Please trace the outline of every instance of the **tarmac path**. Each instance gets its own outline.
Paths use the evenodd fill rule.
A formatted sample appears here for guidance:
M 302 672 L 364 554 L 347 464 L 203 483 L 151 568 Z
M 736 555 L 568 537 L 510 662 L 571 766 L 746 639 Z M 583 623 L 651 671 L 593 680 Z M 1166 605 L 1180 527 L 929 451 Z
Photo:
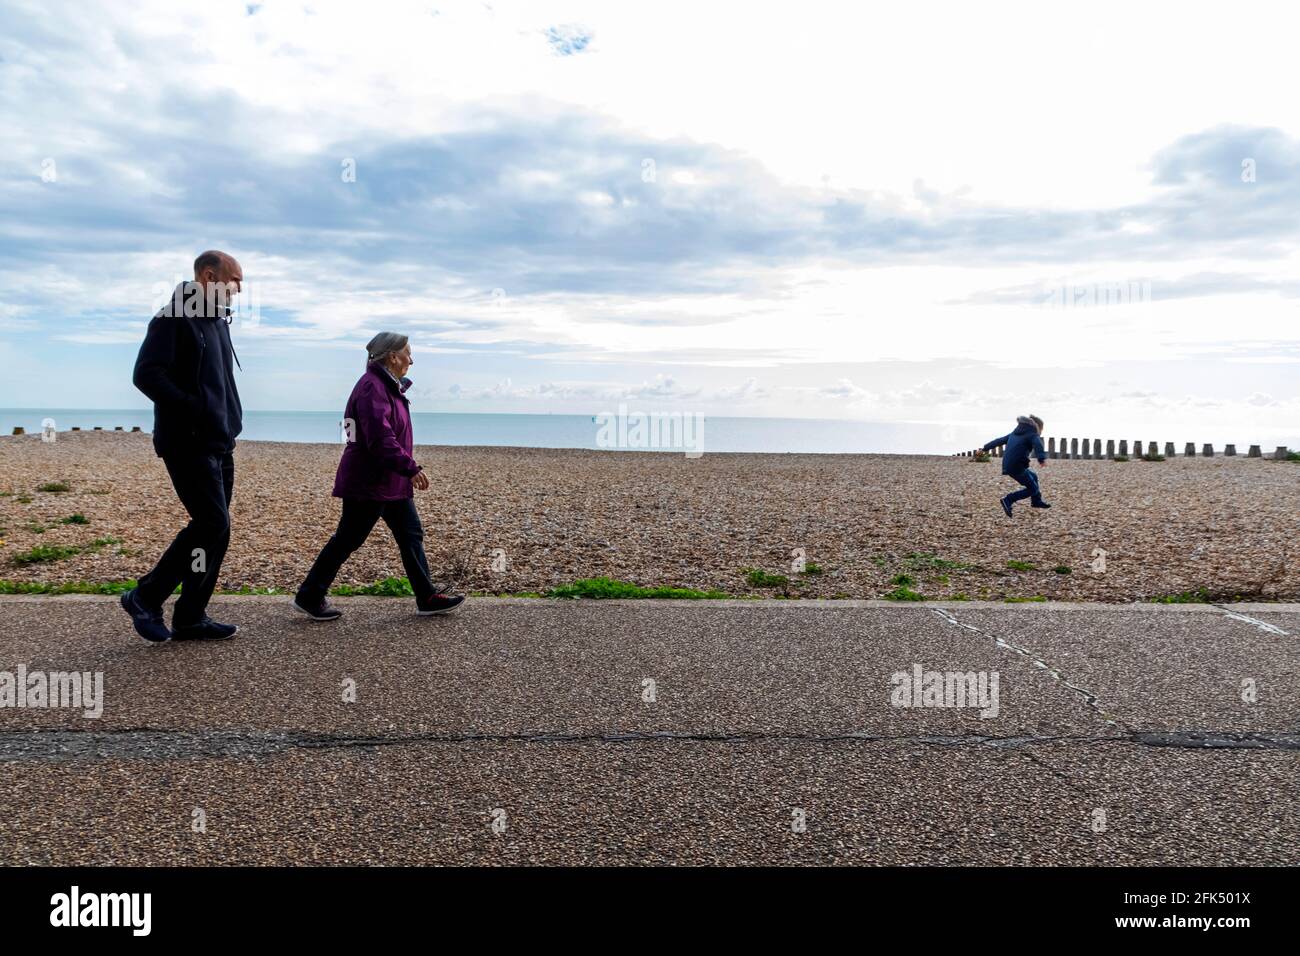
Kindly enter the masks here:
M 211 645 L 144 643 L 112 597 L 0 597 L 0 674 L 71 672 L 103 673 L 102 715 L 66 707 L 0 706 L 0 859 L 9 864 L 1002 864 L 1195 865 L 1300 863 L 1300 605 L 899 604 L 846 601 L 577 601 L 475 598 L 450 617 L 416 618 L 410 601 L 378 598 L 337 599 L 346 617 L 330 625 L 310 622 L 277 597 L 218 597 L 212 616 L 241 625 L 235 640 Z M 987 696 L 964 706 L 899 706 L 930 670 L 982 675 Z

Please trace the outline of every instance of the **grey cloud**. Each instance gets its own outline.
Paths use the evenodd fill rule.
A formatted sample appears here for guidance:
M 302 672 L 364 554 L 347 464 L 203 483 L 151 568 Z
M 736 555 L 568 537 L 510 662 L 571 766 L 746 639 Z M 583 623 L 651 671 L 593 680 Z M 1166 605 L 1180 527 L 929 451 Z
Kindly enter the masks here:
M 14 81 L 1 88 L 19 148 L 0 188 L 7 213 L 0 225 L 0 278 L 48 264 L 72 273 L 125 256 L 222 246 L 239 253 L 276 254 L 343 285 L 371 279 L 422 295 L 448 277 L 481 289 L 504 288 L 511 297 L 562 295 L 770 294 L 769 269 L 826 260 L 868 264 L 925 261 L 993 265 L 1011 262 L 1071 263 L 1211 254 L 1257 261 L 1294 242 L 1300 220 L 1300 144 L 1277 129 L 1224 126 L 1182 137 L 1152 158 L 1153 197 L 1145 203 L 1099 211 L 985 208 L 916 184 L 909 204 L 898 197 L 856 190 L 836 192 L 787 185 L 750 157 L 706 142 L 650 138 L 603 117 L 534 98 L 486 108 L 458 130 L 416 138 L 386 139 L 370 130 L 307 157 L 278 150 L 282 132 L 312 122 L 235 96 L 194 94 L 177 73 L 148 73 L 159 83 L 130 88 L 131 102 L 86 97 L 76 63 L 124 60 L 138 72 L 173 63 L 176 50 L 124 30 L 54 31 L 37 8 L 20 8 L 2 50 Z M 1189 296 L 1252 280 L 1202 276 L 1184 286 Z M 60 181 L 41 183 L 38 158 L 47 154 L 59 160 Z M 33 300 L 25 304 L 84 314 L 89 304 Z M 1030 293 L 1024 288 L 986 292 L 984 301 L 1014 301 Z M 1257 182 L 1240 182 L 1242 158 L 1257 162 Z M 343 182 L 341 162 L 356 160 L 356 182 Z M 673 181 L 678 170 L 695 174 L 694 186 Z M 654 162 L 653 182 L 644 177 L 646 159 Z M 663 325 L 648 313 L 633 322 Z M 585 33 L 562 34 L 577 45 Z

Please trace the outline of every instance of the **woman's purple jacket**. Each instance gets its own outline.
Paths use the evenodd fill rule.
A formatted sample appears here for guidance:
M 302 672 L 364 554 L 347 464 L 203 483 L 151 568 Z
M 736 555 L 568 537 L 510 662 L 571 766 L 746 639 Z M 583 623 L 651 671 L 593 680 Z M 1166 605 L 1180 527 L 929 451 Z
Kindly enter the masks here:
M 413 498 L 412 477 L 421 470 L 412 456 L 413 434 L 408 401 L 402 393 L 410 383 L 404 379 L 401 388 L 380 364 L 371 363 L 354 388 L 346 406 L 345 423 L 348 439 L 337 472 L 333 495 L 340 498 L 389 501 Z

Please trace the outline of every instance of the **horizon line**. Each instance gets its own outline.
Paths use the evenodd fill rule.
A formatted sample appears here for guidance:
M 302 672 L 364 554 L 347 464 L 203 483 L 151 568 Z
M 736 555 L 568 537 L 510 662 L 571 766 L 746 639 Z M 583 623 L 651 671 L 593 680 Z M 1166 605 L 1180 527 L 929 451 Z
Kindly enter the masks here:
M 980 424 L 1001 419 L 924 420 L 908 419 L 886 421 L 876 419 L 811 417 L 787 415 L 762 415 L 706 414 L 705 418 L 716 418 L 799 421 L 888 425 L 925 425 Z M 64 407 L 0 406 L 0 412 L 84 412 L 105 413 L 110 412 L 153 413 L 154 408 L 124 407 Z M 527 412 L 412 410 L 412 414 L 519 415 L 538 417 L 566 416 L 571 417 L 597 417 L 608 412 Z M 331 410 L 309 409 L 257 409 L 245 408 L 244 413 L 281 414 L 335 414 Z M 667 415 L 672 414 L 698 414 L 694 412 L 678 411 L 634 411 L 633 414 Z

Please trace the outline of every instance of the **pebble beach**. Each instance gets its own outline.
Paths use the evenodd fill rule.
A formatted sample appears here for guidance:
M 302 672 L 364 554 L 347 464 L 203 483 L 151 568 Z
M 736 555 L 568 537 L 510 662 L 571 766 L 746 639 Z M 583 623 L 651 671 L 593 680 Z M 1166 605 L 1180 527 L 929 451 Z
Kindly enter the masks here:
M 417 445 L 416 456 L 430 476 L 431 489 L 417 495 L 431 568 L 449 586 L 483 594 L 535 593 L 600 575 L 644 586 L 670 586 L 766 598 L 896 598 L 1134 602 L 1194 593 L 1212 600 L 1295 600 L 1300 597 L 1300 464 L 1266 459 L 1177 457 L 1162 462 L 1053 460 L 1039 473 L 1050 511 L 1019 505 L 1011 521 L 999 510 L 998 497 L 1015 487 L 994 462 L 923 456 L 708 453 L 696 459 L 670 453 Z M 147 434 L 80 431 L 43 443 L 38 435 L 0 437 L 0 579 L 10 582 L 109 582 L 137 577 L 147 571 L 186 519 Z M 340 505 L 330 494 L 341 445 L 243 442 L 237 447 L 232 542 L 219 588 L 293 590 L 335 527 Z M 341 572 L 336 584 L 365 585 L 403 573 L 396 548 L 382 524 Z

